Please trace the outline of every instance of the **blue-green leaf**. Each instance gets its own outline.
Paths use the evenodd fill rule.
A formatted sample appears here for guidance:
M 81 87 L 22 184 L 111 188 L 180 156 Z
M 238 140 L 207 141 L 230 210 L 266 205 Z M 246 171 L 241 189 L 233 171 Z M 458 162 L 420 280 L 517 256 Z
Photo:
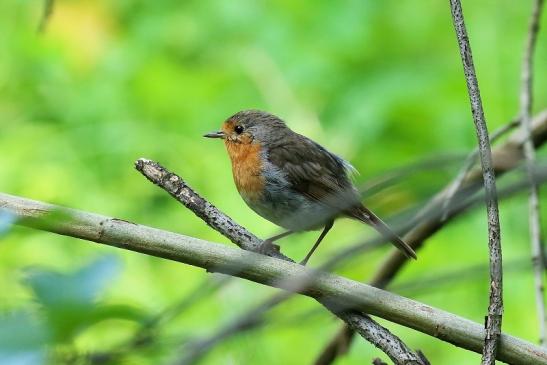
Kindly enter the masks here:
M 49 334 L 44 325 L 30 315 L 29 313 L 21 311 L 0 317 L 0 364 L 7 365 L 37 365 L 44 364 L 46 356 L 45 346 L 49 338 Z

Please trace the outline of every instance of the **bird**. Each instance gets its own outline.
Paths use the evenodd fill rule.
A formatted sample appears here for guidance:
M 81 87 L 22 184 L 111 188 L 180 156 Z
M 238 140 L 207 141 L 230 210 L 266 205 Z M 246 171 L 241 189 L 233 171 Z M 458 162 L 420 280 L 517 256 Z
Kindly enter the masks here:
M 376 215 L 362 204 L 360 195 L 352 180 L 352 176 L 356 171 L 350 163 L 312 140 L 291 130 L 282 119 L 268 112 L 253 109 L 238 112 L 225 120 L 222 125 L 221 130 L 206 134 L 203 137 L 223 139 L 231 162 L 233 177 L 237 190 L 246 204 L 255 212 L 267 220 L 287 230 L 263 241 L 258 251 L 266 253 L 276 241 L 293 233 L 323 229 L 309 252 L 300 263 L 305 265 L 332 227 L 337 218 L 345 217 L 354 219 L 371 226 L 409 258 L 417 259 L 415 251 L 395 233 Z

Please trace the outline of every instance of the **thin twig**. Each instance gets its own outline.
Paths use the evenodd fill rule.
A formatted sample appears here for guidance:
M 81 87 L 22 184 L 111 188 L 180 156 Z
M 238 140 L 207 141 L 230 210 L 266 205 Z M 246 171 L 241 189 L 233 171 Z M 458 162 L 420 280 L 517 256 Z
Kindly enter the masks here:
M 465 178 L 468 173 L 474 166 L 477 160 L 479 153 L 479 149 L 477 146 L 467 157 L 463 166 L 454 180 L 449 186 L 447 195 L 442 208 L 443 212 L 442 220 L 446 220 L 448 216 L 448 211 L 456 192 L 460 190 Z M 501 137 L 521 124 L 519 119 L 515 119 L 492 133 L 490 139 L 492 144 Z
M 529 207 L 529 219 L 531 243 L 531 250 L 535 283 L 535 292 L 539 326 L 540 338 L 540 344 L 545 346 L 547 325 L 544 296 L 544 281 L 543 283 L 545 265 L 542 244 L 542 234 L 541 229 L 539 191 L 538 183 L 534 178 L 534 173 L 536 157 L 534 147 L 531 138 L 531 116 L 533 101 L 533 61 L 536 43 L 540 25 L 540 18 L 544 0 L 535 0 L 529 27 L 527 43 L 525 49 L 524 58 L 522 67 L 521 108 L 521 127 L 526 137 L 524 145 L 524 152 L 526 159 L 530 186 Z
M 379 358 L 375 358 L 372 363 L 374 365 L 386 365 L 388 364 L 384 362 Z
M 426 365 L 431 365 L 431 364 L 425 356 L 421 350 L 417 350 L 418 357 L 419 356 L 422 360 L 422 362 Z
M 98 365 L 116 363 L 121 363 L 124 356 L 134 354 L 136 351 L 151 347 L 159 342 L 158 330 L 161 325 L 174 319 L 179 316 L 198 302 L 202 300 L 210 293 L 224 286 L 230 280 L 234 278 L 230 276 L 223 276 L 219 278 L 213 278 L 207 277 L 196 285 L 194 289 L 170 306 L 158 313 L 141 322 L 140 326 L 131 337 L 111 350 L 86 353 L 81 353 L 77 352 L 72 354 L 72 358 L 79 360 L 73 363 L 84 363 L 90 365 Z
M 113 218 L 53 205 L 0 193 L 0 208 L 8 209 L 19 218 L 17 224 L 120 248 L 184 263 L 212 271 L 222 272 L 265 285 L 291 291 L 295 290 L 294 281 L 309 280 L 307 287 L 299 289 L 301 294 L 330 303 L 335 307 L 351 305 L 354 310 L 371 314 L 436 337 L 440 339 L 476 352 L 480 352 L 484 330 L 480 324 L 428 305 L 333 274 L 313 270 L 294 263 L 182 235 Z M 502 333 L 502 339 L 498 354 L 498 360 L 516 364 L 547 364 L 547 349 Z M 53 220 L 50 213 L 55 213 Z
M 465 283 L 472 283 L 483 278 L 488 274 L 489 268 L 487 263 L 482 264 L 467 265 L 455 270 L 429 273 L 427 278 L 420 278 L 403 282 L 389 286 L 389 290 L 395 293 L 413 298 L 445 288 L 448 290 L 453 289 L 454 285 Z M 505 272 L 523 272 L 530 269 L 529 258 L 520 258 L 504 263 Z
M 442 221 L 436 212 L 441 211 L 442 204 L 448 195 L 451 184 L 435 195 L 421 212 L 417 216 L 421 218 L 411 231 L 402 238 L 416 251 L 422 247 L 426 239 L 443 227 L 450 219 L 458 213 L 458 209 L 449 208 L 449 215 L 446 220 Z M 498 176 L 517 167 L 523 158 L 522 147 L 525 141 L 525 137 L 521 131 L 517 130 L 502 144 L 493 151 L 494 165 Z M 332 364 L 337 357 L 345 354 L 351 345 L 354 333 L 344 325 L 327 344 L 318 357 L 322 362 L 317 361 L 316 364 L 327 365 Z M 385 259 L 369 284 L 381 288 L 385 288 L 407 262 L 406 257 L 393 249 L 391 254 Z M 536 148 L 547 142 L 547 109 L 536 116 L 532 124 L 532 138 Z M 480 170 L 472 169 L 467 174 L 458 192 L 464 192 L 465 197 L 480 189 L 482 179 Z
M 239 316 L 234 320 L 223 326 L 211 336 L 206 337 L 198 340 L 190 341 L 184 347 L 183 357 L 175 361 L 174 364 L 181 365 L 186 365 L 195 364 L 207 354 L 214 347 L 228 338 L 232 337 L 234 333 L 238 333 L 250 330 L 256 327 L 264 321 L 264 314 L 268 309 L 273 307 L 290 297 L 292 293 L 286 292 L 282 292 L 276 294 L 257 306 L 253 310 L 245 312 L 245 316 Z
M 177 200 L 193 212 L 211 227 L 245 250 L 256 251 L 261 242 L 257 237 L 238 224 L 200 196 L 178 176 L 168 171 L 156 162 L 140 158 L 136 163 L 136 168 L 152 182 L 165 190 Z M 325 307 L 362 334 L 366 332 L 383 332 L 389 341 L 373 343 L 391 358 L 394 362 L 407 362 L 411 364 L 422 364 L 418 356 L 405 346 L 403 352 L 395 352 L 389 344 L 402 342 L 386 329 L 382 327 L 367 316 L 362 315 L 363 319 L 358 322 L 353 320 L 353 315 L 339 310 L 339 303 L 335 306 L 331 303 L 319 300 Z M 293 261 L 274 248 L 267 252 L 268 255 L 279 259 L 292 262 Z M 369 340 L 375 340 L 372 336 Z
M 482 360 L 482 365 L 494 365 L 500 336 L 503 310 L 502 283 L 502 257 L 500 229 L 496 184 L 488 132 L 482 104 L 478 82 L 473 61 L 471 48 L 465 24 L 460 0 L 450 0 L 453 22 L 456 33 L 470 100 L 473 118 L 478 139 L 479 151 L 485 189 L 488 223 L 488 241 L 490 265 L 490 302 L 485 326 L 486 330 Z
M 39 25 L 38 26 L 38 32 L 41 33 L 45 31 L 47 24 L 53 13 L 55 2 L 55 0 L 44 0 L 44 6 L 42 14 Z

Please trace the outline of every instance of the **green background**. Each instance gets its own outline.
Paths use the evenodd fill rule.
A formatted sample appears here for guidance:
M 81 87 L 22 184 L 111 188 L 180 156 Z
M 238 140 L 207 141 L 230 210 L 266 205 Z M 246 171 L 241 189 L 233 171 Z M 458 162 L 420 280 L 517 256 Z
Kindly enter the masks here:
M 139 156 L 156 160 L 180 174 L 202 195 L 262 238 L 278 233 L 278 228 L 254 214 L 239 197 L 233 183 L 229 162 L 221 142 L 202 138 L 203 133 L 218 129 L 223 120 L 241 109 L 260 108 L 279 115 L 293 128 L 349 160 L 359 171 L 358 184 L 418 161 L 450 157 L 432 170 L 412 169 L 409 176 L 366 199 L 368 206 L 384 218 L 399 213 L 399 221 L 456 175 L 465 155 L 476 143 L 463 74 L 447 1 L 372 0 L 316 1 L 262 1 L 240 0 L 172 1 L 134 0 L 98 1 L 58 0 L 44 33 L 36 33 L 44 4 L 39 1 L 4 0 L 0 4 L 0 191 L 116 217 L 216 242 L 230 243 L 136 172 L 132 165 Z M 0 243 L 0 359 L 9 364 L 84 363 L 85 354 L 117 349 L 150 317 L 183 299 L 206 281 L 219 279 L 200 269 L 51 234 L 15 227 L 4 230 Z M 476 274 L 468 268 L 487 264 L 487 233 L 484 207 L 460 217 L 434 236 L 419 254 L 419 260 L 404 268 L 395 284 L 431 279 L 456 269 L 472 275 L 400 293 L 481 323 L 488 304 L 488 280 L 485 269 Z M 518 115 L 521 58 L 532 1 L 463 1 L 489 129 L 494 130 Z M 310 299 L 299 297 L 287 301 L 268 314 L 267 325 L 225 341 L 201 361 L 207 364 L 310 364 L 340 324 Z M 169 364 L 185 355 L 192 340 L 209 334 L 277 291 L 245 281 L 232 280 L 160 327 L 149 346 L 141 345 L 111 362 L 115 364 Z M 538 333 L 529 251 L 526 193 L 501 203 L 501 220 L 506 273 L 504 278 L 505 300 L 503 331 L 537 343 Z M 419 333 L 382 321 L 411 347 L 422 349 L 433 364 L 479 363 L 479 356 Z M 341 248 L 374 235 L 372 230 L 353 221 L 339 221 L 309 265 L 318 266 Z M 353 259 L 337 272 L 355 280 L 369 279 L 388 251 L 387 247 Z M 535 112 L 547 107 L 547 42 L 544 34 L 539 37 L 536 59 Z M 362 364 L 384 355 L 360 338 L 338 364 Z M 282 241 L 283 252 L 297 260 L 303 257 L 317 233 L 305 233 Z

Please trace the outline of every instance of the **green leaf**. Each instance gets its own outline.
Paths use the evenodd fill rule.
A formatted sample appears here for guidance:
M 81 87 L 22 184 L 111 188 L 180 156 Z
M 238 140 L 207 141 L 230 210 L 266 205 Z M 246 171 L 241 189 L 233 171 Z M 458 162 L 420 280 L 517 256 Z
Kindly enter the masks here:
M 7 210 L 3 209 L 0 209 L 0 237 L 8 233 L 11 229 L 16 220 L 16 219 L 15 215 L 11 212 Z
M 64 305 L 75 306 L 88 306 L 92 305 L 102 291 L 110 284 L 119 272 L 119 266 L 118 261 L 115 256 L 106 256 L 99 259 L 71 274 L 65 274 L 39 269 L 34 269 L 28 270 L 27 282 L 31 287 L 40 303 L 47 307 Z
M 28 313 L 22 311 L 3 316 L 0 316 L 0 364 L 7 365 L 37 365 L 44 364 L 46 356 L 45 350 L 45 346 L 50 336 L 44 325 Z
M 115 256 L 105 256 L 71 274 L 65 274 L 39 269 L 31 269 L 26 281 L 34 293 L 37 301 L 41 304 L 47 319 L 53 330 L 57 341 L 66 341 L 72 338 L 77 332 L 101 319 L 101 316 L 97 316 L 100 306 L 95 302 L 99 296 L 113 281 L 120 269 L 118 261 Z

